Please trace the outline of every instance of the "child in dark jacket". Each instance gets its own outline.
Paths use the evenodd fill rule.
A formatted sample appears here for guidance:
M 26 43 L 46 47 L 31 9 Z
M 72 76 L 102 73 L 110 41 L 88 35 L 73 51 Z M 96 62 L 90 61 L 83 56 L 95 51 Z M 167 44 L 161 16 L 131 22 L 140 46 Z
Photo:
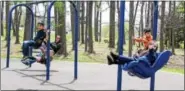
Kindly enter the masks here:
M 38 30 L 38 31 L 34 39 L 32 40 L 27 40 L 23 42 L 22 48 L 23 52 L 22 50 L 23 54 L 23 58 L 27 56 L 28 56 L 29 52 L 29 47 L 34 47 L 32 48 L 38 49 L 42 44 L 42 43 L 44 40 L 46 36 L 46 34 L 44 28 L 44 24 L 42 23 L 38 23 L 38 28 L 37 26 Z
M 157 44 L 154 42 L 150 42 L 149 44 L 149 48 L 147 53 L 145 55 L 135 58 L 130 57 L 122 56 L 117 55 L 111 52 L 110 55 L 111 56 L 107 56 L 108 62 L 109 65 L 116 64 L 120 64 L 124 65 L 125 63 L 129 63 L 133 61 L 147 61 L 151 64 L 149 65 L 153 65 L 154 64 L 157 57 L 158 57 L 158 53 L 156 53 L 157 49 Z
M 46 44 L 43 43 L 43 44 L 40 48 L 42 52 L 42 55 L 34 57 L 32 56 L 25 57 L 22 61 L 22 63 L 26 65 L 30 65 L 36 62 L 43 64 L 46 64 L 47 57 L 46 52 L 47 54 L 47 49 Z M 60 38 L 62 37 L 58 36 L 57 35 L 55 42 L 51 43 L 50 46 L 50 59 L 51 57 L 50 61 L 52 61 L 54 55 L 60 50 L 61 46 L 61 40 L 60 42 L 61 39 Z

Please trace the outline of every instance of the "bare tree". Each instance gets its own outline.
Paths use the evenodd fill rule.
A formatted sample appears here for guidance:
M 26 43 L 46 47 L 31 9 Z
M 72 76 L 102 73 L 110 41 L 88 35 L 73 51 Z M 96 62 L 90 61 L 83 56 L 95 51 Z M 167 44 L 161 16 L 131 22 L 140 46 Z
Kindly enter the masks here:
M 165 1 L 162 1 L 162 5 L 161 16 L 161 20 L 160 33 L 160 51 L 161 53 L 164 49 L 164 39 L 163 41 L 164 33 L 164 24 L 165 10 Z
M 89 21 L 88 23 L 89 19 L 89 15 L 88 17 L 89 13 L 88 15 L 89 7 L 88 8 L 89 4 L 87 0 L 86 5 L 86 25 L 85 29 L 86 27 L 85 32 L 85 53 L 87 51 L 88 47 L 88 38 L 89 40 L 88 35 L 88 31 Z
M 141 2 L 141 11 L 140 22 L 139 35 L 139 36 L 143 36 L 143 16 L 144 4 L 146 2 L 143 2 L 145 1 Z M 139 48 L 140 46 L 141 42 L 140 44 L 139 42 Z
M 151 8 L 150 10 L 151 4 L 151 2 L 149 0 L 146 5 L 148 6 L 146 9 L 146 13 L 147 11 L 146 16 L 145 27 L 149 27 L 150 23 L 149 21 L 150 17 L 150 12 Z
M 173 29 L 172 32 L 172 53 L 175 54 L 175 31 L 174 33 L 175 29 Z M 176 3 L 177 2 L 173 1 L 173 18 L 174 20 L 176 9 L 175 10 L 176 7 Z M 173 26 L 175 24 L 173 21 Z
M 85 9 L 84 1 L 81 2 L 81 8 L 82 12 L 81 15 L 82 13 L 81 18 L 81 43 L 84 44 L 84 20 L 85 16 L 84 18 L 85 11 L 84 13 Z
M 184 23 L 185 21 L 185 0 L 184 2 Z M 184 49 L 184 62 L 185 60 L 185 47 Z M 185 34 L 185 22 L 184 24 L 184 36 Z M 185 37 L 184 39 L 184 44 L 185 42 Z
M 19 30 L 21 18 L 22 12 L 22 8 L 20 7 L 15 9 L 14 21 L 15 35 L 16 37 L 15 44 L 20 44 L 19 35 Z
M 109 48 L 115 48 L 115 1 L 111 1 L 110 4 L 110 21 L 109 24 L 110 22 L 109 29 Z
M 58 13 L 59 9 L 58 11 L 59 8 L 57 6 L 58 3 L 55 3 L 54 8 L 55 21 L 55 38 L 58 34 L 59 29 L 58 24 L 59 26 L 58 21 Z
M 172 7 L 171 8 L 172 4 L 170 0 L 169 2 L 169 9 L 168 16 L 168 20 L 169 20 L 171 21 L 167 21 L 167 25 L 166 25 L 168 32 L 168 41 L 169 41 L 167 45 L 170 45 L 167 47 L 171 47 L 172 43 L 171 44 L 172 40 L 172 36 L 171 38 L 172 32 L 172 28 L 169 27 L 173 25 L 171 23 L 172 15 L 172 11 L 171 13 L 172 9 L 171 11 Z
M 154 12 L 155 10 L 153 9 L 156 9 L 153 2 L 149 3 L 151 4 L 151 8 L 150 17 L 150 28 L 152 28 L 151 34 L 153 35 L 153 22 Z
M 0 9 L 0 36 L 2 32 L 1 33 L 2 29 L 1 27 L 3 26 L 1 26 L 2 20 L 1 15 L 2 17 L 2 10 Z M 2 2 L 0 2 L 0 8 L 3 8 L 2 7 Z M 0 55 L 1 58 L 1 53 Z M 0 39 L 1 40 L 1 36 Z M 0 51 L 1 52 L 1 48 Z M 1 44 L 1 41 L 0 42 Z M 1 46 L 0 45 L 0 47 L 1 47 Z
M 10 5 L 10 1 L 6 1 L 6 33 L 5 40 L 7 40 L 8 32 L 8 16 Z
M 89 16 L 88 20 L 88 24 L 89 36 L 89 47 L 88 52 L 90 53 L 94 53 L 93 46 L 93 40 L 92 27 L 92 14 L 93 2 L 91 1 L 88 2 L 89 4 L 88 8 L 89 6 L 88 16 Z
M 3 15 L 4 9 L 4 1 L 1 1 L 1 9 L 2 7 L 1 12 L 1 18 L 0 16 L 1 22 L 0 21 L 1 27 L 1 29 L 0 27 L 1 31 L 1 34 L 3 37 L 4 33 L 3 21 L 4 19 L 3 20 L 4 15 L 3 17 L 4 13 Z
M 65 26 L 66 28 L 65 24 L 66 26 L 65 19 L 65 11 L 66 5 L 65 7 L 65 2 L 61 3 L 59 3 L 58 11 L 59 9 L 58 14 L 58 18 L 59 18 L 58 22 L 59 26 L 58 24 L 59 28 L 60 32 L 59 30 L 58 33 L 61 37 L 61 41 L 62 45 L 58 53 L 59 54 L 64 54 L 65 58 L 67 56 L 67 52 L 66 37 L 66 31 Z
M 80 28 L 80 23 L 78 23 L 78 41 L 80 41 L 80 31 L 81 33 Z M 76 3 L 77 7 L 77 11 L 80 11 L 80 8 L 81 2 L 77 1 L 77 5 Z M 78 12 L 78 17 L 80 17 L 80 12 Z M 80 21 L 80 18 L 78 18 L 78 21 Z
M 31 25 L 31 16 L 32 18 L 31 13 L 28 8 L 27 10 L 26 8 L 26 17 L 25 22 L 24 35 L 24 40 L 29 40 L 31 36 L 30 34 L 31 32 L 31 27 L 34 27 L 32 26 Z M 30 5 L 28 6 L 32 8 L 32 5 Z M 28 2 L 30 1 L 26 2 L 26 3 L 30 3 Z
M 74 33 L 75 29 L 74 26 L 75 28 L 74 23 L 74 17 L 75 15 L 74 8 L 71 3 L 70 7 L 71 15 L 71 27 L 72 39 L 72 50 L 74 50 L 74 45 L 75 47 L 74 42 Z
M 101 35 L 102 35 L 102 24 L 101 23 L 102 23 L 102 12 L 101 11 L 99 11 L 100 12 L 100 17 L 99 17 L 100 19 L 99 19 L 99 42 L 101 42 Z M 101 10 L 101 4 L 100 4 L 100 6 L 99 6 L 100 8 L 99 8 Z M 101 3 L 101 2 L 100 2 Z
M 130 6 L 129 11 L 129 56 L 132 56 L 132 43 L 133 45 L 132 41 L 132 37 L 134 29 L 133 25 L 131 24 L 133 24 L 134 10 L 134 1 L 130 1 L 130 5 L 129 8 Z
M 97 40 L 98 42 L 98 34 L 97 36 L 98 30 L 98 24 L 96 24 L 98 20 L 97 13 L 97 2 L 95 0 L 94 5 L 94 34 L 95 38 L 94 36 L 96 42 Z

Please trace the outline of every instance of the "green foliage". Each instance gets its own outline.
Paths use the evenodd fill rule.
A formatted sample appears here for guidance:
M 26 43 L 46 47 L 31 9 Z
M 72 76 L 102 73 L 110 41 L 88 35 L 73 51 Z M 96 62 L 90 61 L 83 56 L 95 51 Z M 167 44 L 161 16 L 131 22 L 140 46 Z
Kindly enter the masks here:
M 184 41 L 183 41 L 179 43 L 180 47 L 180 48 L 184 49 Z
M 177 12 L 180 13 L 184 13 L 184 9 L 185 11 L 184 6 L 184 2 L 180 2 L 178 6 L 177 7 Z

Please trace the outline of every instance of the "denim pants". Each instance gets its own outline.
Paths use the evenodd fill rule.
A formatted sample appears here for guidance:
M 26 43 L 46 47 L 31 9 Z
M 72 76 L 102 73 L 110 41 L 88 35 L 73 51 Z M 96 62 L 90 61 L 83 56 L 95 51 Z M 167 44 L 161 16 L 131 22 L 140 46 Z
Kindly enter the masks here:
M 29 47 L 33 47 L 35 45 L 35 41 L 33 40 L 27 40 L 23 42 L 22 49 L 23 56 L 29 56 Z
M 118 59 L 120 64 L 128 63 L 134 61 L 135 61 L 134 58 L 123 56 L 119 56 L 119 58 Z

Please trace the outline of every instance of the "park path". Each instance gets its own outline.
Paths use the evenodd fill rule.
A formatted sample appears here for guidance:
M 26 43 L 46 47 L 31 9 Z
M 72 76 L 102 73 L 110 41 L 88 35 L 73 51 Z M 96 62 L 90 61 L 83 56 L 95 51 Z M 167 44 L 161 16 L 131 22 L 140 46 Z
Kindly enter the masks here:
M 40 64 L 36 63 L 31 67 L 33 68 L 28 68 L 19 61 L 16 59 L 11 59 L 10 66 L 8 69 L 4 68 L 6 64 L 5 60 L 1 60 L 1 89 L 4 90 L 57 90 L 116 90 L 117 68 L 117 66 L 108 66 L 107 64 L 89 63 L 79 63 L 78 66 L 79 66 L 78 73 L 78 80 L 73 80 L 73 70 L 74 70 L 73 66 L 73 62 L 61 62 L 57 61 L 51 63 L 51 80 L 47 82 L 43 81 L 45 80 L 45 66 Z M 158 90 L 184 90 L 184 75 L 159 71 L 156 75 L 156 80 L 155 89 Z M 136 77 L 132 77 L 128 76 L 127 72 L 123 71 L 122 91 L 123 90 L 149 90 L 149 87 L 150 79 L 143 80 Z

